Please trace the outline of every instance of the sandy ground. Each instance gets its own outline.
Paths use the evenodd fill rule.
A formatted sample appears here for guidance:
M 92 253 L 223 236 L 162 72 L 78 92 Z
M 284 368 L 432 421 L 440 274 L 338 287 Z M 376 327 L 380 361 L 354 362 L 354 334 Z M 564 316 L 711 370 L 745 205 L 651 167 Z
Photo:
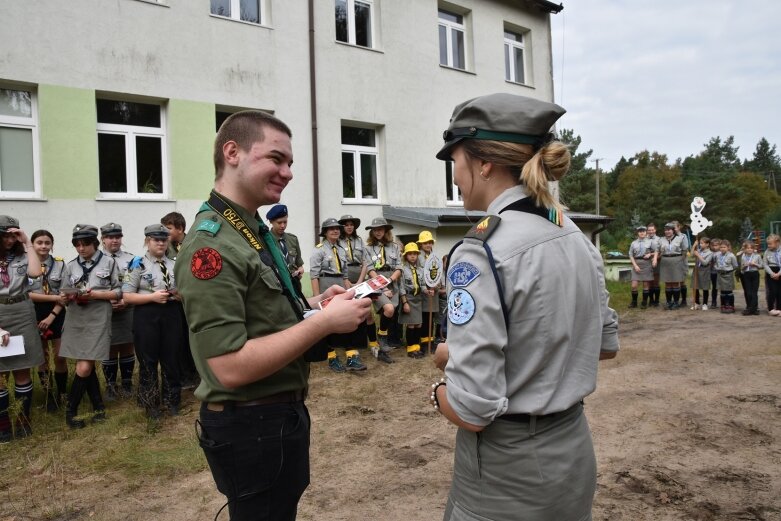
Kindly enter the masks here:
M 595 520 L 781 520 L 781 334 L 781 317 L 724 315 L 718 311 L 635 311 L 621 316 L 621 351 L 617 360 L 601 362 L 598 389 L 585 403 L 595 441 L 598 463 L 598 487 L 593 511 Z M 426 403 L 426 387 L 440 375 L 429 359 L 415 362 L 398 350 L 393 353 L 397 363 L 387 367 L 368 359 L 369 371 L 364 375 L 333 374 L 321 364 L 313 367 L 312 394 L 308 402 L 313 419 L 312 483 L 300 503 L 299 520 L 360 521 L 371 519 L 394 521 L 425 521 L 441 519 L 449 486 L 455 430 Z M 152 478 L 131 483 L 122 480 L 120 473 L 100 476 L 79 475 L 77 479 L 48 479 L 30 484 L 1 483 L 0 520 L 54 519 L 59 520 L 212 520 L 225 500 L 214 488 L 208 470 L 173 478 Z M 68 505 L 68 513 L 46 512 L 40 503 L 53 497 Z M 178 421 L 193 425 L 197 404 L 192 403 Z M 228 520 L 225 510 L 217 519 Z

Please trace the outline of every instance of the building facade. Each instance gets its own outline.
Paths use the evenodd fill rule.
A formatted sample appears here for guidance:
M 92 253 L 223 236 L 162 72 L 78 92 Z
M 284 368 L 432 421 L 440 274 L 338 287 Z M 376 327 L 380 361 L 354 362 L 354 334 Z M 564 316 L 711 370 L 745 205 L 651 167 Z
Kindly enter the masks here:
M 503 91 L 553 101 L 550 16 L 562 7 L 544 0 L 216 0 L 36 0 L 0 1 L 0 214 L 16 215 L 27 232 L 44 227 L 55 234 L 55 254 L 71 258 L 70 231 L 75 223 L 121 223 L 128 251 L 141 252 L 144 227 L 171 211 L 180 211 L 190 224 L 213 183 L 212 143 L 218 125 L 231 113 L 248 107 L 273 112 L 293 129 L 294 178 L 281 201 L 290 207 L 290 231 L 299 235 L 304 252 L 315 243 L 320 220 L 345 214 L 357 216 L 366 224 L 381 214 L 392 218 L 397 236 L 412 237 L 421 229 L 417 221 L 405 219 L 398 208 L 420 208 L 460 213 L 463 219 L 432 226 L 441 254 L 463 234 L 469 220 L 460 203 L 447 166 L 434 158 L 454 105 L 468 98 Z

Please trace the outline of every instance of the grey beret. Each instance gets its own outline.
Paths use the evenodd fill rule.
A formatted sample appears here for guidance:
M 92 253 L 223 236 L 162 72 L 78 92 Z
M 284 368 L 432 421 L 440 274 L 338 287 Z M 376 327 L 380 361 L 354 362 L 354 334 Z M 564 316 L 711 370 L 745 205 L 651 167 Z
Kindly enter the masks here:
M 168 229 L 163 225 L 159 223 L 149 225 L 144 228 L 144 235 L 148 237 L 158 238 L 165 239 L 169 238 L 170 233 Z
M 19 228 L 19 222 L 16 218 L 6 215 L 0 215 L 0 232 L 6 232 L 10 228 Z
M 118 235 L 122 235 L 123 233 L 121 225 L 112 222 L 105 225 L 100 228 L 101 235 L 103 236 Z
M 527 97 L 504 93 L 497 93 L 471 99 L 460 104 L 454 109 L 448 129 L 443 134 L 445 144 L 436 156 L 439 160 L 451 161 L 450 153 L 453 147 L 464 139 L 476 139 L 511 142 L 541 146 L 546 140 L 551 127 L 567 111 L 558 105 Z
M 98 238 L 98 228 L 95 226 L 87 224 L 78 224 L 73 228 L 72 235 L 72 240 L 81 239 Z

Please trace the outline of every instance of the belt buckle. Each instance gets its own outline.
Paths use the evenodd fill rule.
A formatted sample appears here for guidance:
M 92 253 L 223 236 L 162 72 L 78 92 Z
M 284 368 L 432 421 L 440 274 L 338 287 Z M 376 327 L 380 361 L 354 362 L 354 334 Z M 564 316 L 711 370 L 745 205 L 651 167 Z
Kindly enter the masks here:
M 206 407 L 207 410 L 214 412 L 220 412 L 224 411 L 225 407 L 223 403 L 217 402 L 207 402 Z

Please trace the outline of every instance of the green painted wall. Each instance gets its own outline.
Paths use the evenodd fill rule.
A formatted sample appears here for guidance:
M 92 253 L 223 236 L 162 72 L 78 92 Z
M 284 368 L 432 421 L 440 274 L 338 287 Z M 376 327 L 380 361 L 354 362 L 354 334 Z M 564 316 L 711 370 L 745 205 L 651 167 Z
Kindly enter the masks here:
M 172 199 L 203 199 L 213 187 L 214 175 L 212 152 L 215 135 L 216 116 L 214 104 L 180 100 L 169 100 L 168 105 L 168 145 L 172 184 L 171 195 Z
M 98 190 L 98 161 L 97 148 L 95 91 L 90 90 L 48 85 L 38 85 L 38 102 L 40 149 L 40 159 L 43 196 L 49 199 L 69 199 L 94 198 Z

